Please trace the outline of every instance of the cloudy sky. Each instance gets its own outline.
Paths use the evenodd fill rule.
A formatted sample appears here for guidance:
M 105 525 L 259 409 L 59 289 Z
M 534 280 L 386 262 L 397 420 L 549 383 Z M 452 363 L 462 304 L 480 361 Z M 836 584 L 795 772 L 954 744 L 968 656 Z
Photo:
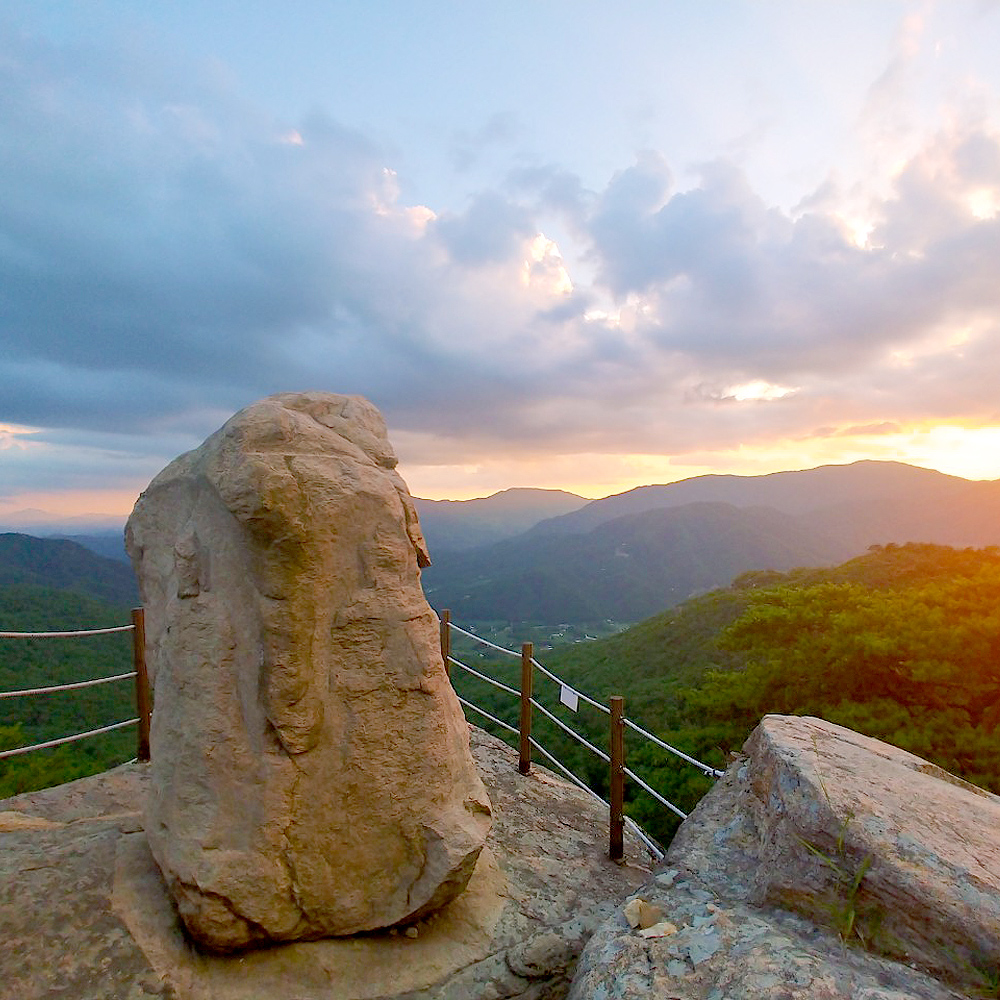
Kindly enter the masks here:
M 125 513 L 154 473 L 250 402 L 274 392 L 316 388 L 365 395 L 382 409 L 412 493 L 427 497 L 479 497 L 509 486 L 560 487 L 592 497 L 708 472 L 759 473 L 867 458 L 898 459 L 973 478 L 1000 479 L 1000 2 L 993 0 L 810 0 L 424 2 L 4 0 L 0 18 L 0 520 L 17 509 Z

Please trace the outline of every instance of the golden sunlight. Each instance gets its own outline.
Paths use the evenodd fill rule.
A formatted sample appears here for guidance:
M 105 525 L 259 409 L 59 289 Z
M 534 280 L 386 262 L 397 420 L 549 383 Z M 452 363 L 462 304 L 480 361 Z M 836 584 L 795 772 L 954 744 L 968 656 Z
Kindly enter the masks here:
M 530 242 L 528 250 L 529 259 L 524 261 L 522 279 L 525 286 L 537 287 L 554 295 L 569 295 L 573 290 L 573 282 L 566 268 L 557 244 L 542 233 L 538 233 Z
M 14 497 L 0 498 L 0 522 L 7 516 L 25 511 L 37 511 L 60 517 L 85 517 L 89 515 L 98 515 L 112 518 L 120 516 L 123 520 L 130 514 L 139 493 L 147 485 L 144 483 L 133 489 L 79 490 L 56 490 L 21 492 Z M 43 516 L 40 521 L 45 522 L 48 518 Z
M 945 425 L 932 427 L 901 435 L 901 461 L 936 469 L 945 473 L 969 479 L 990 480 L 1000 479 L 1000 427 L 995 426 L 975 428 Z
M 968 428 L 945 426 L 899 430 L 889 424 L 804 439 L 783 439 L 767 444 L 701 451 L 671 456 L 641 453 L 611 455 L 591 453 L 540 459 L 499 458 L 474 465 L 411 465 L 401 470 L 413 494 L 429 498 L 466 499 L 485 496 L 513 486 L 561 489 L 587 497 L 601 497 L 621 493 L 641 485 L 662 484 L 702 475 L 719 474 L 753 476 L 868 460 L 896 461 L 970 479 L 1000 479 L 1000 427 Z
M 731 386 L 723 390 L 723 398 L 736 400 L 740 402 L 747 401 L 770 401 L 783 398 L 797 391 L 795 387 L 784 387 L 761 380 L 755 380 L 747 383 Z
M 982 188 L 971 193 L 968 198 L 969 209 L 976 219 L 983 221 L 994 218 L 1000 210 L 1000 197 L 994 189 Z

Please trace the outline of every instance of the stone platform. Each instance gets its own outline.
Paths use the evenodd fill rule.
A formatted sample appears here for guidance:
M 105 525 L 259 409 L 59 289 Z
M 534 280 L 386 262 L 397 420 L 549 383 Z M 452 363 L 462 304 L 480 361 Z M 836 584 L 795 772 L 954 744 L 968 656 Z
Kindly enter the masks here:
M 0 999 L 23 1000 L 63 997 L 75 1000 L 275 1000 L 371 1000 L 394 997 L 410 1000 L 474 1000 L 478 998 L 555 998 L 565 996 L 578 954 L 595 928 L 612 914 L 623 899 L 651 877 L 650 861 L 639 843 L 627 836 L 625 865 L 607 860 L 607 812 L 586 794 L 539 767 L 526 778 L 517 773 L 517 755 L 502 742 L 472 728 L 473 757 L 494 805 L 494 826 L 467 892 L 432 918 L 399 931 L 276 946 L 226 957 L 200 952 L 185 935 L 146 844 L 140 818 L 149 767 L 137 764 L 0 802 L 0 931 L 6 944 L 0 957 Z

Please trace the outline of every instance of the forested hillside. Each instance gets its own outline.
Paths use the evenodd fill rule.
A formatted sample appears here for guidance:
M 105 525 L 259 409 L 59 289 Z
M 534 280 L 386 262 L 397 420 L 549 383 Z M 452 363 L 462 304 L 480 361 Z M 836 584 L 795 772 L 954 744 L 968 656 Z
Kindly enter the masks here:
M 644 487 L 589 503 L 573 512 L 542 521 L 525 534 L 467 552 L 443 552 L 425 573 L 424 584 L 431 604 L 469 622 L 509 622 L 553 626 L 568 622 L 596 634 L 608 622 L 632 624 L 699 593 L 728 584 L 736 574 L 753 569 L 787 570 L 796 566 L 830 566 L 865 552 L 870 545 L 916 541 L 953 546 L 1000 545 L 1000 482 L 977 482 L 893 462 L 868 462 L 759 476 L 702 476 L 666 485 Z
M 627 715 L 675 745 L 722 768 L 764 713 L 814 714 L 906 748 L 986 788 L 1000 792 L 1000 549 L 955 549 L 929 544 L 882 545 L 834 568 L 744 572 L 733 584 L 687 601 L 611 638 L 536 652 L 540 659 L 575 687 L 604 701 L 613 693 L 625 696 Z M 0 690 L 45 686 L 131 670 L 131 637 L 127 634 L 72 640 L 0 640 Z M 128 681 L 80 691 L 21 699 L 0 699 L 0 748 L 28 744 L 133 717 L 133 686 Z M 0 629 L 15 631 L 61 630 L 126 624 L 129 606 L 107 604 L 71 591 L 20 584 L 0 588 Z M 0 762 L 0 796 L 101 770 L 134 756 L 135 732 L 130 729 L 84 742 Z M 708 788 L 710 780 L 629 734 L 629 764 L 687 811 Z M 606 780 L 604 763 L 588 758 L 545 719 L 536 719 L 536 735 L 600 789 Z M 453 680 L 459 692 L 516 725 L 517 700 L 453 669 Z M 542 702 L 604 746 L 607 718 L 582 706 L 578 716 L 559 706 L 556 686 L 539 677 L 535 692 Z M 634 789 L 629 810 L 658 837 L 667 840 L 676 824 Z M 508 659 L 488 668 L 516 688 L 518 663 Z M 474 666 L 489 662 L 458 641 L 455 649 Z
M 0 692 L 50 686 L 132 671 L 132 633 L 69 639 L 0 639 Z M 29 745 L 135 717 L 134 681 L 126 680 L 81 690 L 26 697 L 0 699 L 0 750 Z M 107 769 L 135 756 L 136 732 L 132 727 L 67 745 L 0 760 L 0 797 L 50 785 Z M 72 591 L 25 585 L 0 587 L 0 631 L 56 631 L 111 627 L 130 623 L 129 607 L 109 604 Z
M 468 553 L 447 554 L 424 572 L 424 590 L 433 605 L 467 621 L 499 620 L 532 623 L 595 623 L 608 620 L 631 623 L 728 581 L 741 572 L 760 567 L 788 569 L 797 565 L 827 565 L 850 552 L 805 522 L 769 508 L 739 508 L 730 504 L 705 502 L 623 516 L 599 525 L 584 534 L 527 535 Z
M 73 541 L 54 538 L 41 538 L 19 533 L 2 533 L 0 537 L 0 587 L 15 585 L 49 587 L 76 591 L 113 604 L 135 606 L 139 599 L 137 586 L 131 567 L 118 559 L 106 558 Z
M 541 653 L 541 661 L 578 688 L 605 701 L 610 694 L 623 694 L 628 715 L 669 742 L 720 768 L 765 713 L 816 715 L 905 748 L 985 788 L 1000 793 L 1000 550 L 960 550 L 926 544 L 876 546 L 864 555 L 831 569 L 746 573 L 729 587 L 700 596 L 614 637 Z M 709 780 L 628 734 L 629 763 L 676 803 L 689 810 L 709 786 Z M 560 757 L 600 783 L 605 769 L 542 720 L 537 724 L 544 743 L 558 747 Z M 455 670 L 455 686 L 474 701 L 492 707 L 502 719 L 516 723 L 515 701 Z M 604 745 L 607 719 L 583 708 L 577 717 L 558 707 L 555 686 L 539 680 L 540 700 Z M 632 813 L 660 837 L 668 838 L 676 824 L 646 797 L 632 791 Z M 517 687 L 514 667 L 498 665 L 507 680 Z

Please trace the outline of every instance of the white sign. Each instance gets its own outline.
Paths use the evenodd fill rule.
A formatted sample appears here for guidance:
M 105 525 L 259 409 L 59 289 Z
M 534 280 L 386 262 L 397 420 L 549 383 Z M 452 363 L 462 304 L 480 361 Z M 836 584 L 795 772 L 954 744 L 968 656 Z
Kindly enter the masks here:
M 578 707 L 578 695 L 576 691 L 564 684 L 560 687 L 560 702 L 572 711 L 577 713 Z

